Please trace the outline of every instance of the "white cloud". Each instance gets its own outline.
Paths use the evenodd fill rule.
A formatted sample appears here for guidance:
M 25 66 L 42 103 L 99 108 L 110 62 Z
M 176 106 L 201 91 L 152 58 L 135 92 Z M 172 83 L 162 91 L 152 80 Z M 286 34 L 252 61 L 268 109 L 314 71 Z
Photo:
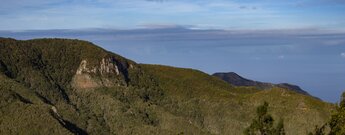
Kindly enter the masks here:
M 324 44 L 327 45 L 331 46 L 336 45 L 341 45 L 345 44 L 345 40 L 343 39 L 338 39 L 336 40 L 328 40 L 324 41 Z
M 238 28 L 243 25 L 252 27 L 254 24 L 248 24 L 238 23 L 242 21 L 248 22 L 255 22 L 255 20 L 265 20 L 262 16 L 271 15 L 272 13 L 268 11 L 264 11 L 260 4 L 255 4 L 239 2 L 234 2 L 225 0 L 205 1 L 191 2 L 193 1 L 153 0 L 94 0 L 88 1 L 74 0 L 70 2 L 66 0 L 54 0 L 50 1 L 38 0 L 27 1 L 23 0 L 18 0 L 14 1 L 6 1 L 2 4 L 0 4 L 0 29 L 5 30 L 40 29 L 58 29 L 87 28 L 103 27 L 124 28 L 136 28 L 137 25 L 146 24 L 156 24 L 161 23 L 166 24 L 191 25 L 197 25 L 201 22 L 219 26 L 223 28 L 233 27 Z M 241 10 L 240 6 L 247 8 Z M 253 7 L 258 7 L 254 12 Z
M 344 52 L 340 54 L 341 56 L 341 57 L 345 58 L 345 52 Z

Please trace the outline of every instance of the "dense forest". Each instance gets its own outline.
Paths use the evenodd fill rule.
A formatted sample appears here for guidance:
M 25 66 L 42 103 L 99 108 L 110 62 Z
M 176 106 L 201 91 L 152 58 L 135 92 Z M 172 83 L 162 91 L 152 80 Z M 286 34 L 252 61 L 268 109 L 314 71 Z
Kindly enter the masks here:
M 78 40 L 64 39 L 48 39 L 18 40 L 6 38 L 0 38 L 0 134 L 151 134 L 196 134 L 200 135 L 213 134 L 286 135 L 307 134 L 344 134 L 345 113 L 345 100 L 336 105 L 324 102 L 311 96 L 280 87 L 273 87 L 269 89 L 260 89 L 250 86 L 234 86 L 218 78 L 194 69 L 179 68 L 159 65 L 140 64 L 103 49 L 90 42 Z

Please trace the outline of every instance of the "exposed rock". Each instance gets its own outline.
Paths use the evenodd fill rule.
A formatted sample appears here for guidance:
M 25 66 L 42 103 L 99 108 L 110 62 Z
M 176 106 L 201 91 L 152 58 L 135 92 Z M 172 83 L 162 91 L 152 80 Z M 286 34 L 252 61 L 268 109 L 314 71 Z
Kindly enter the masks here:
M 308 109 L 306 104 L 304 103 L 306 102 L 300 102 L 297 107 L 299 109 L 306 111 Z
M 90 75 L 88 74 L 76 74 L 73 79 L 72 82 L 72 86 L 75 88 L 87 89 L 92 88 L 96 88 L 101 86 L 96 80 L 92 79 Z
M 76 74 L 79 75 L 80 75 L 84 72 L 89 72 L 89 71 L 86 66 L 87 62 L 86 60 L 82 60 L 82 62 L 80 64 L 79 68 L 77 70 Z
M 111 58 L 103 58 L 101 61 L 100 65 L 100 69 L 99 70 L 102 75 L 105 74 L 111 74 L 116 73 L 116 75 L 119 75 L 119 70 L 117 66 L 116 67 L 116 63 L 114 60 L 113 62 Z
M 82 60 L 79 67 L 76 72 L 77 75 L 79 75 L 83 73 L 95 73 L 93 74 L 100 73 L 102 75 L 110 74 L 114 74 L 119 75 L 120 73 L 115 61 L 111 61 L 113 60 L 110 58 L 103 58 L 100 63 L 99 67 L 87 67 L 88 63 L 87 60 Z
M 87 60 L 82 60 L 78 69 L 77 70 L 75 75 L 72 80 L 72 85 L 74 88 L 87 89 L 95 88 L 103 86 L 108 87 L 110 87 L 116 85 L 120 85 L 119 83 L 121 79 L 119 68 L 116 64 L 121 64 L 116 62 L 114 58 L 102 58 L 102 59 L 99 63 L 99 65 L 93 66 L 90 65 Z

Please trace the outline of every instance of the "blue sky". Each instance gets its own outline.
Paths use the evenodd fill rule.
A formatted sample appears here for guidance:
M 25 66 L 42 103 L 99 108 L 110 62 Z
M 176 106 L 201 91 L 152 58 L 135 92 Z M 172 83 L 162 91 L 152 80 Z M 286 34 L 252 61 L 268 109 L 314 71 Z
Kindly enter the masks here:
M 208 73 L 234 71 L 247 78 L 262 81 L 277 83 L 285 82 L 299 85 L 310 93 L 327 101 L 334 102 L 338 101 L 340 95 L 345 88 L 345 1 L 341 0 L 212 0 L 85 0 L 4 0 L 0 6 L 0 37 L 10 37 L 20 39 L 25 39 L 49 37 L 76 38 L 91 41 L 104 48 L 124 56 L 140 63 L 146 63 L 161 64 L 198 69 Z
M 0 6 L 0 29 L 4 30 L 41 29 L 64 29 L 87 28 L 110 28 L 129 29 L 147 27 L 158 27 L 170 25 L 179 25 L 188 26 L 192 28 L 208 29 L 285 29 L 316 28 L 338 30 L 344 30 L 345 22 L 345 2 L 342 0 L 197 0 L 199 1 L 191 0 L 48 0 L 4 0 Z

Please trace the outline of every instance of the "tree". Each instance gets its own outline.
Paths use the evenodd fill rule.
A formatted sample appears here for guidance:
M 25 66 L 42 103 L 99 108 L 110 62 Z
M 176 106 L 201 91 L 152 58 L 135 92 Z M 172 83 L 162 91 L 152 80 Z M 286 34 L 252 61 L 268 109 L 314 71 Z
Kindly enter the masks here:
M 336 109 L 336 113 L 333 114 L 329 123 L 330 130 L 330 134 L 333 135 L 344 135 L 345 133 L 345 93 L 343 93 L 341 98 L 341 102 L 338 105 Z
M 281 118 L 273 133 L 273 135 L 285 135 L 284 123 L 282 119 Z
M 320 127 L 316 126 L 314 133 L 309 133 L 309 135 L 327 135 L 325 134 L 332 135 L 345 135 L 345 92 L 342 94 L 341 101 L 336 107 L 336 111 L 333 113 L 329 122 Z M 327 127 L 330 129 L 328 133 L 325 133 L 325 128 Z
M 311 133 L 311 132 L 307 135 L 326 135 L 325 131 L 326 125 L 326 124 L 320 127 L 318 126 L 315 126 L 314 133 Z
M 268 113 L 268 103 L 266 102 L 264 102 L 264 104 L 258 107 L 256 112 L 257 114 L 256 118 L 254 119 L 249 127 L 245 129 L 244 134 L 249 135 L 285 135 L 283 120 L 280 120 L 276 127 L 273 126 L 274 122 L 273 117 L 269 114 Z

